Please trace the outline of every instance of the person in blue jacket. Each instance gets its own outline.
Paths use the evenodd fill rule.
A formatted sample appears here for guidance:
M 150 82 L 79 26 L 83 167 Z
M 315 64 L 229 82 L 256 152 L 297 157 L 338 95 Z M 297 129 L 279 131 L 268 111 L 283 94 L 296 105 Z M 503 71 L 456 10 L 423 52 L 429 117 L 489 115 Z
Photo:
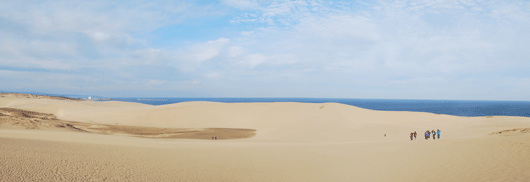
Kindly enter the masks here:
M 428 129 L 425 133 L 425 138 L 427 141 L 430 137 L 430 132 Z
M 433 128 L 432 133 L 432 138 L 435 139 L 436 139 L 436 132 Z
M 437 131 L 437 137 L 439 140 L 440 136 L 440 132 L 441 132 L 438 128 Z

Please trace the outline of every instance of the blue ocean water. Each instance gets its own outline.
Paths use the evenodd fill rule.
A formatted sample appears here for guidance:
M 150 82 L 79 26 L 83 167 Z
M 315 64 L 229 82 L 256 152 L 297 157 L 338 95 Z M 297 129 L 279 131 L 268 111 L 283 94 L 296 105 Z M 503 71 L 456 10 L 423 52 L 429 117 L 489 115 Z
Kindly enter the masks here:
M 312 103 L 325 103 L 329 102 L 340 103 L 359 107 L 373 110 L 392 111 L 401 111 L 424 112 L 439 114 L 446 114 L 450 115 L 471 117 L 482 116 L 493 116 L 497 115 L 510 116 L 517 116 L 530 117 L 530 101 L 479 101 L 457 100 L 407 100 L 385 99 L 340 99 L 318 98 L 113 98 L 112 100 L 143 103 L 153 105 L 161 105 L 192 101 L 205 101 L 229 103 L 242 103 L 265 102 L 289 102 Z

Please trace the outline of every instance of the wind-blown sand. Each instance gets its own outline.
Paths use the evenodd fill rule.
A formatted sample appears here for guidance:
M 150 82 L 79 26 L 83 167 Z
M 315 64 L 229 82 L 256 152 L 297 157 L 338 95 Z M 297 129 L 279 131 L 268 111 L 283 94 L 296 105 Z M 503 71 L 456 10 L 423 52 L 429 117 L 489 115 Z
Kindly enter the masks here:
M 229 103 L 191 102 L 157 106 L 124 102 L 98 102 L 32 97 L 4 93 L 0 98 L 0 171 L 0 181 L 227 181 L 440 181 L 530 181 L 530 118 L 498 116 L 488 117 L 462 117 L 414 112 L 375 111 L 336 103 L 315 104 L 299 103 Z M 426 129 L 441 129 L 441 139 L 427 141 L 422 138 Z M 410 141 L 408 136 L 411 131 L 418 131 L 418 140 Z M 210 140 L 213 135 L 218 135 L 218 140 Z

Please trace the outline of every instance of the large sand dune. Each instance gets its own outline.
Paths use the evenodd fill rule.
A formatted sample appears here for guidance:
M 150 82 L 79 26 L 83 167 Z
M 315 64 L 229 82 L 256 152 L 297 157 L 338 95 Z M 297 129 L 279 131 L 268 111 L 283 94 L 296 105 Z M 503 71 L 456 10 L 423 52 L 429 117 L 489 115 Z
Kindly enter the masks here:
M 498 116 L 488 117 L 461 117 L 428 113 L 376 111 L 335 103 L 314 104 L 302 103 L 229 103 L 191 102 L 157 106 L 123 102 L 97 102 L 33 97 L 5 94 L 0 96 L 0 108 L 3 108 L 5 122 L 0 122 L 0 178 L 7 181 L 20 180 L 57 181 L 62 179 L 68 181 L 74 180 L 173 181 L 415 181 L 419 180 L 440 181 L 529 181 L 530 135 L 530 118 Z M 425 141 L 422 136 L 426 129 L 441 129 L 442 139 Z M 212 134 L 208 132 L 233 136 L 219 139 L 227 140 L 211 140 Z M 408 136 L 411 131 L 418 131 L 417 141 L 409 141 Z M 175 137 L 187 132 L 197 132 L 186 137 Z M 17 120 L 14 116 L 25 116 Z M 42 119 L 28 117 L 35 115 Z M 245 135 L 239 131 L 248 131 Z

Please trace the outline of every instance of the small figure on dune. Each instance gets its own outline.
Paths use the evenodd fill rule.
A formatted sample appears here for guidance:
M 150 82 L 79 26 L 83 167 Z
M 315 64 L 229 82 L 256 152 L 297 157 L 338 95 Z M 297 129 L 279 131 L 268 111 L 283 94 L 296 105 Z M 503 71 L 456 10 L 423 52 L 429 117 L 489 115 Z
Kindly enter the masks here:
M 385 132 L 384 137 L 386 137 L 386 133 Z
M 416 130 L 415 132 L 414 130 L 414 140 L 416 140 L 417 134 Z
M 411 132 L 410 135 L 410 139 L 412 142 L 414 134 L 414 133 Z
M 212 140 L 214 140 L 214 137 L 212 135 Z
M 430 131 L 427 130 L 425 133 L 425 138 L 427 141 L 430 137 Z
M 436 139 L 436 133 L 434 129 L 432 131 L 432 135 L 433 139 Z
M 437 136 L 439 140 L 440 138 L 440 132 L 441 132 L 438 128 L 437 131 Z
M 215 140 L 217 140 L 217 136 L 215 136 Z

